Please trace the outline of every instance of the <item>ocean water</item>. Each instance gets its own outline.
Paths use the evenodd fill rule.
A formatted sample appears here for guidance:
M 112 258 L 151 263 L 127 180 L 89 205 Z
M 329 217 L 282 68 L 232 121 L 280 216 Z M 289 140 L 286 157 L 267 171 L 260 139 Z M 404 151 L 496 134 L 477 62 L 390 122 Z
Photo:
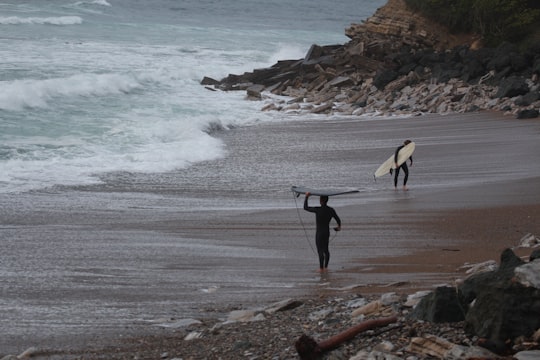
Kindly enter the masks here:
M 283 120 L 283 114 L 260 113 L 261 104 L 243 101 L 243 93 L 210 92 L 199 84 L 204 76 L 220 79 L 231 73 L 239 73 L 274 64 L 277 60 L 302 58 L 312 44 L 326 45 L 346 42 L 344 28 L 369 16 L 385 1 L 351 0 L 328 1 L 242 0 L 160 0 L 152 1 L 120 0 L 54 0 L 48 1 L 0 1 L 0 193 L 15 193 L 48 188 L 60 185 L 74 186 L 103 183 L 102 177 L 114 172 L 140 173 L 162 173 L 187 168 L 193 164 L 222 157 L 228 152 L 223 143 L 211 134 L 215 130 Z
M 327 45 L 347 42 L 343 29 L 370 16 L 384 0 L 293 1 L 277 0 L 46 0 L 0 0 L 0 246 L 0 275 L 2 279 L 0 303 L 0 354 L 18 353 L 31 346 L 48 347 L 87 345 L 93 339 L 112 339 L 152 327 L 156 319 L 197 316 L 200 307 L 244 301 L 251 303 L 303 290 L 302 284 L 312 282 L 311 273 L 285 278 L 276 261 L 290 274 L 298 273 L 286 259 L 295 253 L 287 243 L 272 247 L 250 242 L 255 238 L 237 233 L 235 228 L 221 230 L 223 216 L 241 216 L 245 211 L 284 206 L 272 199 L 282 196 L 292 205 L 287 189 L 295 180 L 313 178 L 311 167 L 288 159 L 292 142 L 302 143 L 302 133 L 289 132 L 278 140 L 269 136 L 267 125 L 303 119 L 282 114 L 260 112 L 261 103 L 246 101 L 243 93 L 211 92 L 199 84 L 204 76 L 216 78 L 272 65 L 278 60 L 302 58 L 312 44 Z M 282 149 L 271 159 L 262 152 L 260 136 L 268 148 Z M 310 249 L 304 241 L 297 243 L 298 259 Z M 293 263 L 297 265 L 311 264 L 312 254 Z M 277 242 L 270 230 L 267 244 Z M 333 185 L 347 184 L 346 177 Z M 276 230 L 289 232 L 286 225 Z

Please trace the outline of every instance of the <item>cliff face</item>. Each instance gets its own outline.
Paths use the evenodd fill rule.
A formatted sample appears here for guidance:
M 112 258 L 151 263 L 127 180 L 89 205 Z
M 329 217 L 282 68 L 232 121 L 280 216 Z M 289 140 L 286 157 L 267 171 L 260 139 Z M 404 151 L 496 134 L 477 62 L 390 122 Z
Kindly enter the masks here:
M 355 43 L 362 42 L 369 44 L 374 42 L 385 48 L 390 48 L 397 47 L 403 44 L 409 45 L 415 48 L 424 48 L 428 47 L 440 51 L 453 48 L 460 45 L 472 46 L 480 38 L 473 34 L 451 34 L 447 28 L 430 20 L 408 9 L 404 0 L 388 0 L 387 4 L 377 10 L 375 14 L 369 18 L 362 24 L 353 24 L 345 30 L 345 34 Z M 396 40 L 398 44 L 393 45 Z

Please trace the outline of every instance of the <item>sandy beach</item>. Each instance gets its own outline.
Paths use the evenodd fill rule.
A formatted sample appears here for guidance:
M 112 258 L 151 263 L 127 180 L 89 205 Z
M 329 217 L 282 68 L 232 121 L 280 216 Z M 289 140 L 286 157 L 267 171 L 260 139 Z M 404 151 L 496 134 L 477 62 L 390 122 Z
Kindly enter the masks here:
M 12 315 L 9 306 L 3 306 L 4 321 L 0 354 L 19 353 L 33 345 L 41 348 L 92 347 L 147 333 L 170 334 L 170 329 L 151 326 L 160 318 L 199 318 L 215 316 L 230 308 L 247 308 L 288 298 L 352 292 L 366 294 L 395 291 L 406 294 L 441 284 L 450 284 L 465 276 L 463 265 L 497 259 L 504 248 L 515 247 L 526 233 L 540 235 L 540 169 L 535 165 L 540 149 L 540 122 L 536 120 L 517 120 L 497 114 L 476 114 L 418 117 L 403 119 L 339 119 L 285 122 L 236 129 L 220 134 L 230 154 L 221 160 L 194 165 L 189 171 L 160 175 L 159 182 L 146 174 L 129 178 L 124 174 L 113 175 L 99 186 L 4 197 L 3 232 L 14 231 L 20 244 L 38 246 L 45 239 L 55 239 L 54 246 L 65 246 L 58 265 L 63 270 L 61 276 L 52 271 L 47 285 L 39 291 L 30 285 L 12 285 L 3 292 L 7 302 L 25 298 L 24 305 L 35 310 L 38 303 L 49 310 L 46 314 Z M 331 238 L 330 272 L 320 276 L 313 244 L 314 217 L 301 209 L 303 197 L 294 198 L 289 190 L 291 185 L 356 187 L 361 191 L 353 196 L 333 197 L 328 205 L 335 207 L 343 222 L 343 231 Z M 407 191 L 394 190 L 390 176 L 373 181 L 372 172 L 407 137 L 418 143 Z M 5 253 L 17 257 L 15 245 L 7 242 Z M 33 202 L 33 207 L 18 207 L 21 202 Z M 50 261 L 45 250 L 40 261 Z M 9 285 L 22 280 L 9 278 Z

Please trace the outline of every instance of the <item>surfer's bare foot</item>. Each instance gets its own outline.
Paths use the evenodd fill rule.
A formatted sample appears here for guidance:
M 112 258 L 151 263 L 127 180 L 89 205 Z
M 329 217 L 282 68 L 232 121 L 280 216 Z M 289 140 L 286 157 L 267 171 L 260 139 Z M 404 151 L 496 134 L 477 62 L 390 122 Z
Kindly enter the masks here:
M 408 188 L 405 186 L 403 186 L 403 191 L 408 191 Z

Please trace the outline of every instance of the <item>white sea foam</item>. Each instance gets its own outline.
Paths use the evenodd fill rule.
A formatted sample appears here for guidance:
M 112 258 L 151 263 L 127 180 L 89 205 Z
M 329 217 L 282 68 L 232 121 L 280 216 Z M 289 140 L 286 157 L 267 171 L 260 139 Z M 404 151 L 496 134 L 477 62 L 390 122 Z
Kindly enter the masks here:
M 112 94 L 127 93 L 141 86 L 140 82 L 134 77 L 130 75 L 114 74 L 80 74 L 64 78 L 38 80 L 32 80 L 28 79 L 5 82 L 0 89 L 0 109 L 14 111 L 20 111 L 26 108 L 40 108 L 47 107 L 49 103 L 59 97 L 103 96 Z
M 13 16 L 9 17 L 0 17 L 0 25 L 10 25 L 33 24 L 38 24 L 61 25 L 73 25 L 82 24 L 83 20 L 81 17 L 77 16 L 46 17 L 24 17 Z
M 76 6 L 87 5 L 85 4 L 94 5 L 107 6 L 111 6 L 111 5 L 108 1 L 104 0 L 94 0 L 92 1 L 80 1 L 75 3 L 74 5 Z
M 295 60 L 302 59 L 305 57 L 307 50 L 304 46 L 295 45 L 291 44 L 284 44 L 278 47 L 276 52 L 272 54 L 269 60 L 270 65 L 274 64 L 281 60 Z

